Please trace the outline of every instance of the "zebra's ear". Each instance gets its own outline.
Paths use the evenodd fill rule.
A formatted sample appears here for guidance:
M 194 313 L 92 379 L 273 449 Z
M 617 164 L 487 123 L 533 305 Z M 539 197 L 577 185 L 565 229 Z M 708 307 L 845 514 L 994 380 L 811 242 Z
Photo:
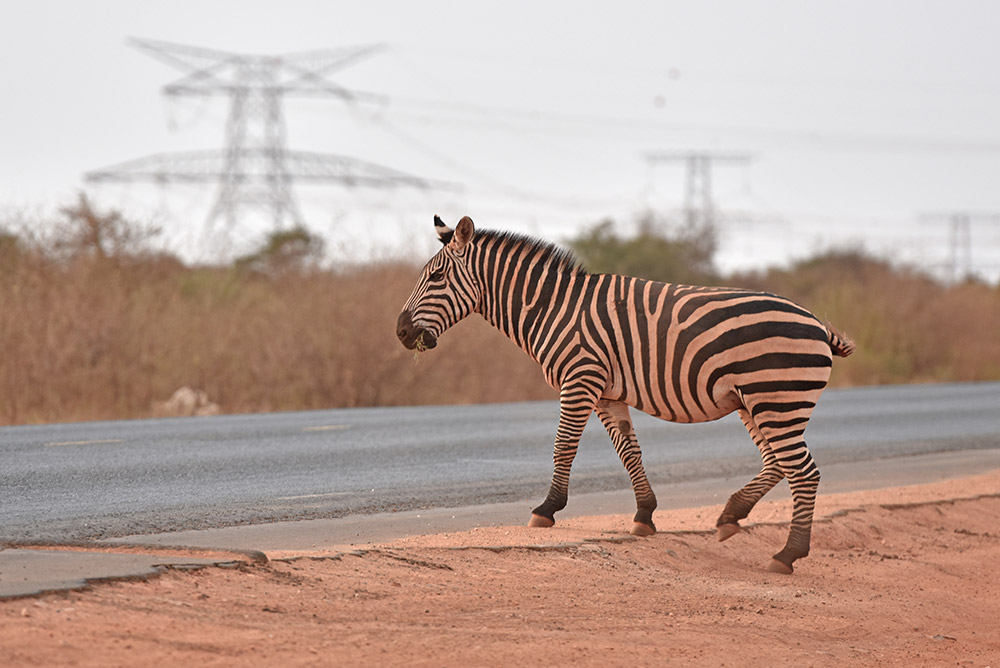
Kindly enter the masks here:
M 460 250 L 466 246 L 472 239 L 474 234 L 474 223 L 470 217 L 464 216 L 459 222 L 455 230 L 453 242 L 456 250 Z
M 434 220 L 435 230 L 439 239 L 443 245 L 447 245 L 451 241 L 454 234 L 454 231 L 446 225 L 438 215 L 434 215 Z

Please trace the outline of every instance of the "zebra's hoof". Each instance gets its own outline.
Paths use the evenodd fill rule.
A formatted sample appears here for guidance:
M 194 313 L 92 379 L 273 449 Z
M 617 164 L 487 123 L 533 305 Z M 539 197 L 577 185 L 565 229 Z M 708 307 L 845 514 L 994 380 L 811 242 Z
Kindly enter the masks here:
M 793 569 L 791 565 L 786 564 L 776 559 L 772 559 L 767 568 L 767 571 L 780 574 L 789 575 L 793 573 Z
M 655 527 L 649 525 L 641 522 L 634 522 L 630 531 L 631 535 L 644 537 L 654 535 L 656 531 Z
M 533 513 L 528 523 L 528 527 L 541 527 L 545 528 L 553 526 L 555 523 L 554 519 L 535 514 Z
M 728 523 L 717 526 L 717 538 L 719 542 L 725 541 L 741 531 L 741 527 L 735 523 Z

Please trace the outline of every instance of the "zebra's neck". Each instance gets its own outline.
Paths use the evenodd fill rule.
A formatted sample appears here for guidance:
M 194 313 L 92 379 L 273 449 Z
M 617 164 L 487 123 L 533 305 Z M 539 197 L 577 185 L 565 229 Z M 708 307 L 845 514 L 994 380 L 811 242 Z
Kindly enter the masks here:
M 547 333 L 566 329 L 574 318 L 588 274 L 576 264 L 571 256 L 549 244 L 524 237 L 496 234 L 488 235 L 476 243 L 476 252 L 473 259 L 478 281 L 482 291 L 477 310 L 485 319 L 519 346 L 531 357 L 539 362 Z

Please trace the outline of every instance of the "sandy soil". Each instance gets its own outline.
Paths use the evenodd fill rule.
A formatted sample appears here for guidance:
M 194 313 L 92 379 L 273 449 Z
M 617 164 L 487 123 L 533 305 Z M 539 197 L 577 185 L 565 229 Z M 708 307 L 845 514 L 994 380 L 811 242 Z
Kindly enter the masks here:
M 770 574 L 763 567 L 784 542 L 785 528 L 769 522 L 787 519 L 788 502 L 763 503 L 751 517 L 757 524 L 721 544 L 710 530 L 719 508 L 658 513 L 659 535 L 642 539 L 628 537 L 629 515 L 583 518 L 560 522 L 555 528 L 492 527 L 454 534 L 410 538 L 357 551 L 274 555 L 267 565 L 168 572 L 148 581 L 96 585 L 89 590 L 0 602 L 0 666 L 566 666 L 1000 666 L 1000 471 L 971 478 L 915 487 L 820 497 L 811 557 L 798 562 L 793 576 Z

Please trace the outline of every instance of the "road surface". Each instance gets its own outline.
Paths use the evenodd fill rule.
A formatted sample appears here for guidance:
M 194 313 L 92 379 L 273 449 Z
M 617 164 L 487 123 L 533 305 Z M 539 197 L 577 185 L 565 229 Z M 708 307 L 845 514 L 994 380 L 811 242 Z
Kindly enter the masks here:
M 348 409 L 292 413 L 0 427 L 0 541 L 75 541 L 303 519 L 332 518 L 391 510 L 400 511 L 544 499 L 551 471 L 551 450 L 559 412 L 555 401 L 491 405 Z M 818 465 L 902 457 L 912 454 L 1000 448 L 1000 382 L 859 388 L 826 391 L 806 434 Z M 632 411 L 653 490 L 661 491 L 678 482 L 754 474 L 760 465 L 756 450 L 736 416 L 702 425 L 673 425 Z M 629 482 L 600 423 L 594 419 L 586 430 L 573 471 L 571 494 L 627 489 Z

